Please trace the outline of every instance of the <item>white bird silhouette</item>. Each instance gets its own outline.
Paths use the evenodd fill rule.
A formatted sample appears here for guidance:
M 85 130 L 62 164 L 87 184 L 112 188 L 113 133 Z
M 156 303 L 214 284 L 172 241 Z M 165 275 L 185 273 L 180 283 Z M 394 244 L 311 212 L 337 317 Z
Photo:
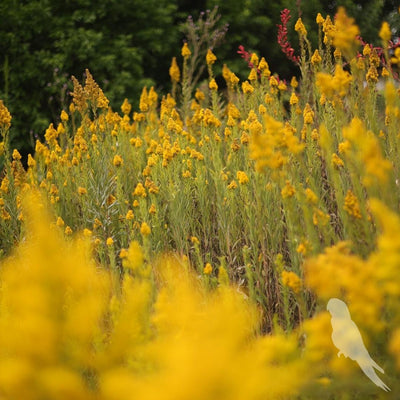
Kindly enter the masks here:
M 327 308 L 331 315 L 332 333 L 332 338 L 333 344 L 339 349 L 338 356 L 339 358 L 341 354 L 357 362 L 364 373 L 370 380 L 385 391 L 390 391 L 390 388 L 379 378 L 374 369 L 375 368 L 384 374 L 384 371 L 370 356 L 365 346 L 362 338 L 357 326 L 351 318 L 350 313 L 347 307 L 346 303 L 336 298 L 332 298 L 328 301 Z

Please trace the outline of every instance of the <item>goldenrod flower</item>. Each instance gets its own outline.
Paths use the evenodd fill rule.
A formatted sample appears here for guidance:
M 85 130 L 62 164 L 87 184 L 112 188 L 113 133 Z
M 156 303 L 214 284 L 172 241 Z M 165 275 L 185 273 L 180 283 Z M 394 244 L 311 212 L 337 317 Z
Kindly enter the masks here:
M 83 195 L 87 194 L 87 189 L 83 187 L 78 187 L 78 191 L 79 195 Z
M 321 26 L 323 25 L 325 20 L 320 13 L 318 13 L 316 19 L 316 23 Z
M 22 157 L 21 156 L 21 155 L 17 149 L 14 149 L 12 155 L 13 160 L 20 161 Z
M 256 69 L 252 68 L 250 72 L 247 79 L 250 81 L 256 81 L 258 78 L 257 74 Z
M 70 236 L 72 233 L 73 232 L 70 226 L 66 226 L 64 233 L 65 231 L 65 235 Z
M 62 122 L 67 122 L 69 119 L 69 117 L 66 111 L 62 110 L 60 117 Z
M 124 259 L 128 257 L 128 250 L 124 248 L 123 247 L 120 251 L 119 256 L 122 259 Z
M 85 237 L 91 237 L 92 235 L 92 231 L 89 229 L 85 228 L 83 231 L 84 238 Z
M 348 17 L 343 7 L 339 7 L 337 13 L 335 17 L 334 29 L 329 34 L 333 39 L 333 45 L 347 57 L 351 58 L 355 48 L 360 44 L 358 37 L 360 33 L 358 26 L 354 24 L 354 18 Z
M 198 88 L 197 88 L 195 93 L 195 97 L 199 102 L 204 100 L 205 99 L 205 95 L 204 92 L 203 92 Z
M 337 168 L 345 166 L 344 165 L 344 163 L 342 159 L 335 153 L 333 153 L 331 157 L 331 161 L 334 167 L 338 167 Z
M 309 188 L 306 188 L 305 190 L 306 200 L 311 204 L 317 204 L 318 200 L 318 199 L 317 195 Z
M 146 191 L 142 183 L 139 182 L 135 188 L 133 194 L 133 196 L 144 197 L 146 197 L 147 196 Z
M 296 192 L 295 188 L 292 186 L 289 180 L 286 180 L 285 186 L 282 188 L 281 193 L 282 197 L 284 198 L 288 198 L 293 197 Z
M 63 219 L 61 219 L 63 218 L 59 216 L 57 219 L 56 224 L 59 227 L 64 227 L 65 224 Z
M 264 57 L 262 57 L 258 65 L 258 68 L 261 72 L 263 77 L 269 78 L 271 76 L 271 72 L 269 68 L 269 66 L 267 62 Z
M 132 210 L 128 210 L 128 211 L 125 217 L 127 221 L 128 220 L 133 220 L 134 218 L 134 214 Z
M 249 178 L 248 177 L 244 171 L 237 171 L 237 172 L 236 176 L 239 183 L 243 185 L 248 183 L 249 182 Z
M 191 236 L 190 239 L 191 243 L 195 245 L 199 245 L 200 243 L 199 239 L 195 236 Z
M 35 159 L 33 158 L 31 154 L 28 154 L 28 158 L 27 163 L 28 167 L 33 168 L 35 167 L 36 163 Z
M 114 240 L 110 237 L 109 236 L 106 240 L 106 245 L 109 247 L 113 246 L 114 242 Z
M 206 61 L 207 65 L 211 65 L 214 64 L 217 59 L 215 55 L 214 54 L 211 49 L 208 49 L 206 56 Z
M 294 293 L 299 293 L 302 287 L 302 283 L 300 277 L 299 279 L 298 275 L 291 271 L 289 271 L 283 270 L 281 274 L 282 282 L 282 284 L 292 289 Z
M 121 156 L 119 155 L 115 155 L 113 159 L 113 165 L 117 167 L 119 167 L 123 165 L 123 160 Z
M 150 235 L 151 231 L 151 229 L 149 225 L 145 222 L 142 222 L 140 229 L 140 233 L 144 236 L 146 236 Z
M 311 108 L 309 104 L 310 103 L 307 103 L 304 109 L 303 113 L 304 123 L 307 124 L 312 124 L 314 119 L 314 112 Z
M 295 25 L 295 31 L 299 33 L 301 36 L 305 36 L 307 35 L 307 31 L 303 23 L 301 18 L 298 18 L 298 19 Z
M 237 188 L 237 184 L 235 180 L 232 180 L 227 187 L 228 189 L 232 190 Z
M 317 64 L 321 63 L 322 59 L 319 53 L 318 49 L 316 49 L 313 54 L 311 58 L 311 61 L 313 65 L 317 65 Z
M 156 212 L 156 206 L 153 204 L 152 203 L 148 211 L 150 215 L 151 214 L 155 214 Z
M 344 206 L 344 210 L 351 216 L 357 219 L 361 219 L 362 217 L 360 209 L 360 206 L 357 198 L 351 190 L 349 189 L 345 197 Z
M 121 106 L 121 111 L 122 111 L 124 115 L 126 115 L 130 114 L 131 110 L 132 107 L 127 98 L 125 98 Z
M 254 87 L 247 81 L 245 81 L 242 83 L 242 87 L 243 93 L 248 94 L 250 94 L 254 92 Z
M 182 57 L 186 58 L 190 57 L 192 53 L 191 52 L 186 42 L 185 42 L 183 46 L 181 51 Z
M 212 90 L 216 90 L 214 91 L 218 90 L 218 86 L 214 78 L 210 80 L 209 85 L 209 89 Z
M 294 105 L 298 104 L 299 100 L 295 92 L 296 91 L 293 91 L 290 97 L 289 101 L 290 105 Z
M 391 32 L 389 24 L 385 21 L 384 21 L 379 32 L 379 36 L 385 44 L 386 46 L 387 44 L 387 42 L 389 42 L 391 38 Z
M 10 115 L 9 111 L 5 105 L 4 106 L 3 100 L 0 100 L 0 128 L 3 128 L 7 130 L 10 127 L 12 118 L 11 113 Z
M 212 273 L 213 269 L 210 263 L 206 263 L 203 269 L 203 273 L 206 275 L 210 275 Z
M 179 68 L 177 64 L 176 57 L 173 57 L 170 68 L 169 69 L 169 74 L 172 81 L 172 82 L 176 82 L 176 83 L 180 81 L 180 72 Z

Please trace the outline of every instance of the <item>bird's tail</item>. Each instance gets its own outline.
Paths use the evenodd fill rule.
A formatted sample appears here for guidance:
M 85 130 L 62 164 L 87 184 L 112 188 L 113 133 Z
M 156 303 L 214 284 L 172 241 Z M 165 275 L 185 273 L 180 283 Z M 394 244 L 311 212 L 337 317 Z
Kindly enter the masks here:
M 371 358 L 371 360 L 372 366 L 383 374 L 384 374 L 384 370 Z
M 367 377 L 380 388 L 387 392 L 391 390 L 383 381 L 379 378 L 374 369 L 375 365 L 371 364 L 369 365 L 360 365 L 360 367 Z M 377 368 L 383 372 L 382 368 L 378 366 L 380 368 Z M 377 365 L 375 362 L 373 363 Z

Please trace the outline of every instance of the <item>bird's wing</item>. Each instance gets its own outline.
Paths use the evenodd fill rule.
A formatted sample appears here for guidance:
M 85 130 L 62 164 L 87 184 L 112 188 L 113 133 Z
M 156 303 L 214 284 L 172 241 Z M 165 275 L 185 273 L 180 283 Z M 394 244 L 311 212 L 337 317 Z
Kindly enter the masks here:
M 387 392 L 391 390 L 390 389 L 377 375 L 375 371 L 372 366 L 372 365 L 359 364 L 361 369 L 368 378 L 379 387 L 382 389 Z
M 342 319 L 332 318 L 332 326 L 333 330 L 332 335 L 332 340 L 335 346 L 344 354 L 351 359 L 357 361 L 357 359 L 363 358 L 364 359 L 369 358 L 369 355 L 357 326 L 351 319 Z

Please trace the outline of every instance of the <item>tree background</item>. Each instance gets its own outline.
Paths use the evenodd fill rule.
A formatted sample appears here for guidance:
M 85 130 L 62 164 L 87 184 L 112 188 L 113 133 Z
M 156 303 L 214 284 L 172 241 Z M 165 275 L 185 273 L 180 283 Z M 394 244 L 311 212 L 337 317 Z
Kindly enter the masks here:
M 247 66 L 237 53 L 238 45 L 244 45 L 246 49 L 266 58 L 272 71 L 287 79 L 298 72 L 296 68 L 281 52 L 276 39 L 281 10 L 288 8 L 292 11 L 291 28 L 300 14 L 306 26 L 316 36 L 315 17 L 317 13 L 334 15 L 338 6 L 343 5 L 349 15 L 353 16 L 360 27 L 363 38 L 369 42 L 379 45 L 378 33 L 382 21 L 386 19 L 397 33 L 400 25 L 397 0 L 342 1 L 296 0 L 282 0 L 267 2 L 263 0 L 160 0 L 106 0 L 102 2 L 93 2 L 89 0 L 1 0 L 0 8 L 0 95 L 13 116 L 11 135 L 11 144 L 25 155 L 32 150 L 36 138 L 42 135 L 50 122 L 58 122 L 60 113 L 68 102 L 72 74 L 82 81 L 84 69 L 88 68 L 104 91 L 114 109 L 118 109 L 123 100 L 127 97 L 136 108 L 142 87 L 154 85 L 160 94 L 165 94 L 170 87 L 168 69 L 173 56 L 180 57 L 180 49 L 185 38 L 184 24 L 190 14 L 195 21 L 203 10 L 212 9 L 219 4 L 220 25 L 230 24 L 223 43 L 215 52 L 220 61 L 219 68 L 225 63 L 242 79 L 246 79 L 248 72 Z M 288 37 L 296 48 L 297 34 L 291 30 Z

